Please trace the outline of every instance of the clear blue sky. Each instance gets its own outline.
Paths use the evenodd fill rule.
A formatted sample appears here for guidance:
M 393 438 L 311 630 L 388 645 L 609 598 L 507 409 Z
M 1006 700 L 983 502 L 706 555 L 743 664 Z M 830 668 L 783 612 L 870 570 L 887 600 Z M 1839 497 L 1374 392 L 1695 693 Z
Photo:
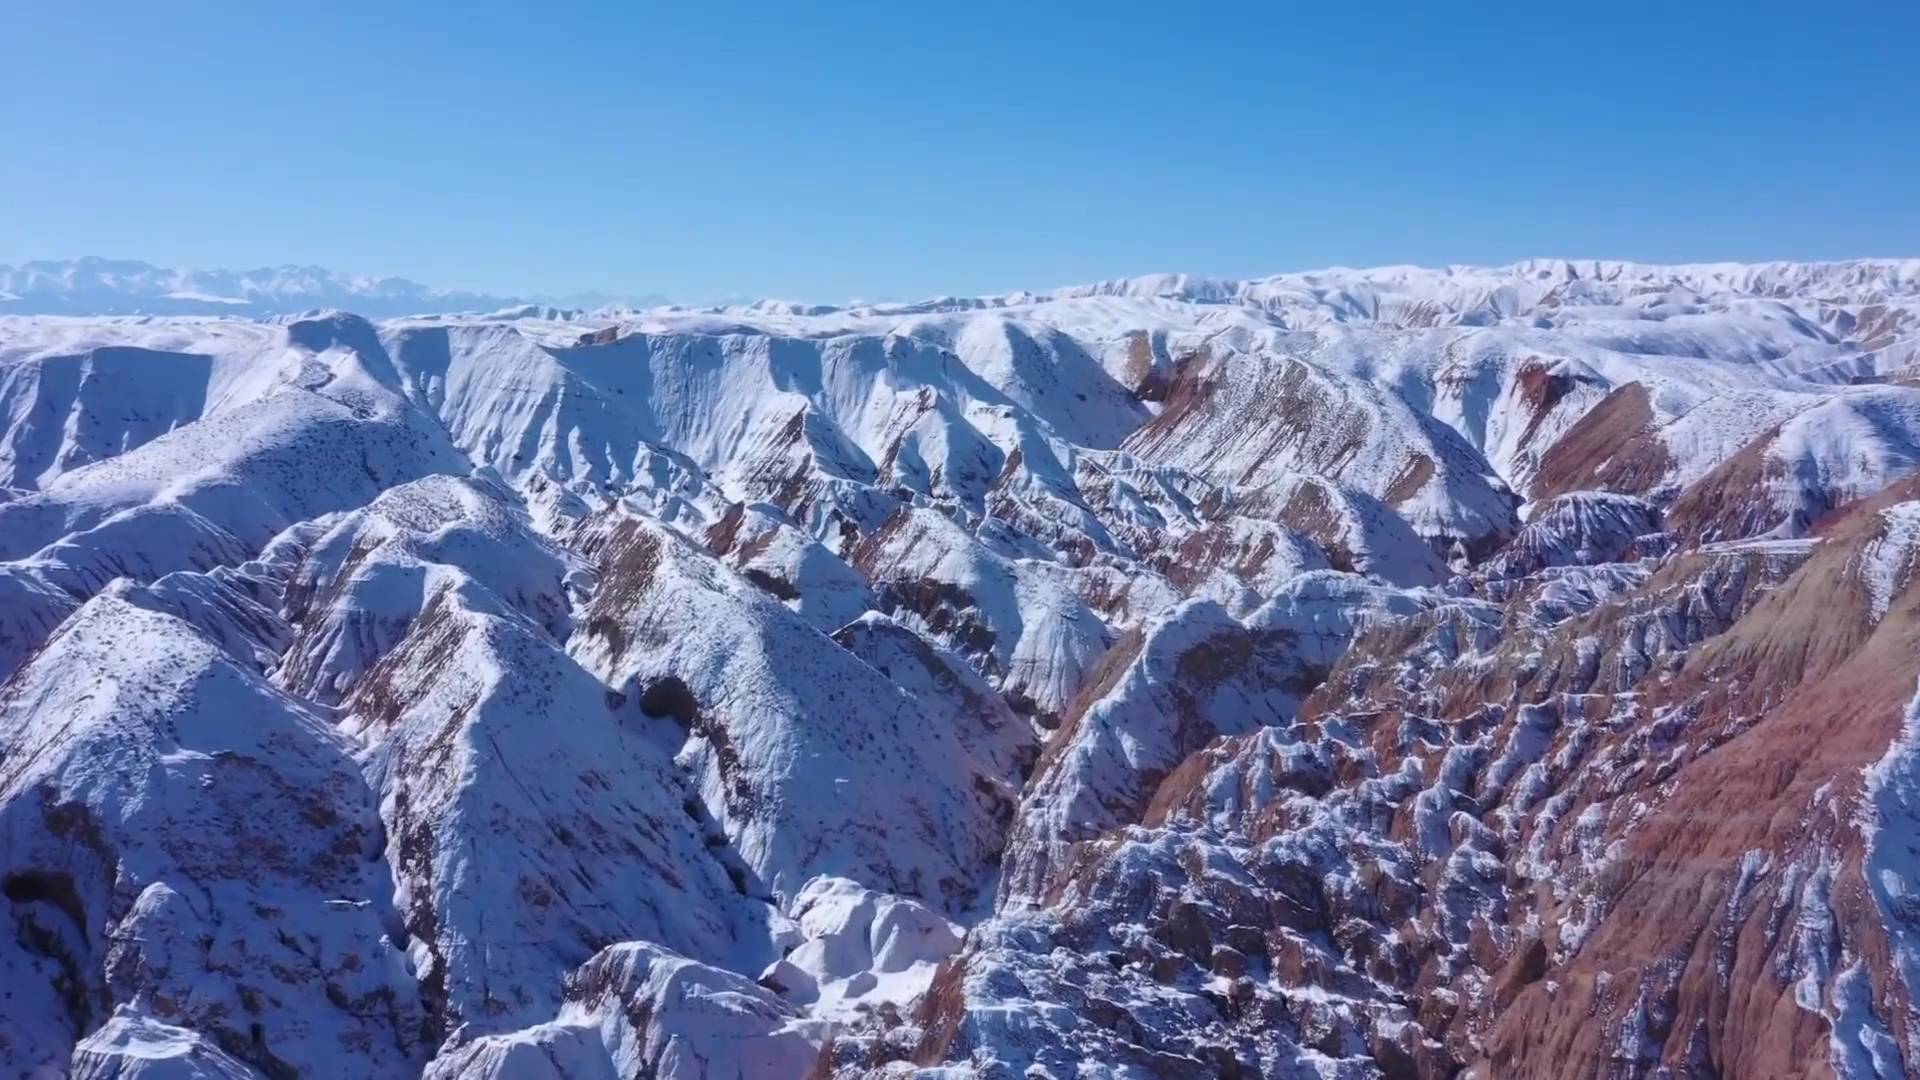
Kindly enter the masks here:
M 1337 264 L 1500 262 L 1541 254 L 1683 260 L 1920 255 L 1920 3 L 1448 3 L 1413 5 L 1024 4 L 772 5 L 671 4 L 38 3 L 8 3 L 0 84 L 0 262 L 97 254 L 208 268 L 297 262 L 501 292 L 652 291 L 691 301 L 769 295 L 816 301 L 998 291 L 1166 270 L 1238 276 Z

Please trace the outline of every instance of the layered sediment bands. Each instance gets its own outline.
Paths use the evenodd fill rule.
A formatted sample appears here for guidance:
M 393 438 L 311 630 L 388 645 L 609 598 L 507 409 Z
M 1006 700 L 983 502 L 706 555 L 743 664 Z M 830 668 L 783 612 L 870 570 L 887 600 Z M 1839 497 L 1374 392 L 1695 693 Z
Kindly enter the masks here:
M 1665 480 L 1675 465 L 1671 455 L 1655 433 L 1655 418 L 1647 388 L 1636 381 L 1615 388 L 1544 453 L 1532 494 L 1537 500 L 1578 490 L 1605 490 L 1638 495 L 1653 490 Z
M 1619 1037 L 1641 1028 L 1646 1066 L 1709 1067 L 1723 1075 L 1797 1075 L 1827 1056 L 1832 1042 L 1855 1039 L 1865 1054 L 1910 1038 L 1910 991 L 1891 964 L 1889 939 L 1909 931 L 1874 904 L 1860 824 L 1863 776 L 1897 742 L 1919 672 L 1920 613 L 1904 591 L 1878 624 L 1845 604 L 1844 584 L 1830 575 L 1860 548 L 1838 536 L 1790 581 L 1699 654 L 1678 682 L 1673 710 L 1684 719 L 1671 753 L 1685 761 L 1643 795 L 1655 809 L 1630 831 L 1595 895 L 1607 914 L 1550 988 L 1529 989 L 1498 1022 L 1489 1045 L 1489 1075 L 1557 1075 L 1540 1064 L 1558 1057 L 1595 1061 L 1618 1055 Z M 1812 597 L 1832 598 L 1802 615 Z

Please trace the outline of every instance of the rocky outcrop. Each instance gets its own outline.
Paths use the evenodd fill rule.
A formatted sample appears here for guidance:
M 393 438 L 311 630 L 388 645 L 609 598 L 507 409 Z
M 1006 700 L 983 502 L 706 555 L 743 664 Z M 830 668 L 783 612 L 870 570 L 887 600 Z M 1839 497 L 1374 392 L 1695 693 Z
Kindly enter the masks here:
M 866 540 L 854 554 L 853 565 L 875 583 L 879 608 L 966 659 L 1023 711 L 1057 718 L 1086 678 L 1087 669 L 1112 641 L 1113 632 L 1076 592 L 1069 577 L 1051 565 L 1002 557 L 937 510 L 903 510 Z
M 514 498 L 485 478 L 432 477 L 390 488 L 363 509 L 345 515 L 311 542 L 285 592 L 286 616 L 301 627 L 279 676 L 295 692 L 330 705 L 339 703 L 367 671 L 400 642 L 431 599 L 450 589 L 482 588 L 555 640 L 564 640 L 571 630 L 567 578 L 580 572 L 568 557 L 536 534 Z
M 747 978 L 688 960 L 655 945 L 627 942 L 602 951 L 568 978 L 563 1017 L 509 1034 L 481 1038 L 445 1053 L 425 1070 L 428 1078 L 569 1078 L 595 1076 L 645 1076 L 673 1080 L 696 1080 L 716 1076 L 803 1076 L 815 1059 L 817 1036 L 796 1011 Z
M 803 882 L 824 872 L 956 910 L 972 902 L 982 876 L 997 856 L 1012 794 L 1007 779 L 968 752 L 953 729 L 932 723 L 917 698 L 689 541 L 645 519 L 632 518 L 615 524 L 597 552 L 599 584 L 568 650 L 600 682 L 637 701 L 641 710 L 679 723 L 688 742 L 680 757 L 693 773 L 702 807 L 745 861 L 749 892 L 790 904 Z M 899 788 L 866 781 L 881 775 L 912 776 L 915 783 Z
M 610 694 L 517 611 L 487 593 L 447 588 L 434 596 L 405 639 L 369 673 L 349 699 L 343 727 L 360 738 L 362 767 L 379 794 L 397 906 L 411 938 L 413 967 L 444 1031 L 475 1035 L 539 1022 L 557 1009 L 563 976 L 604 948 L 632 934 L 707 962 L 745 968 L 766 960 L 770 949 L 765 906 L 742 895 L 741 869 L 719 851 L 709 823 L 687 809 L 697 799 L 666 751 L 678 735 L 669 717 L 650 717 L 632 697 Z
M 1671 543 L 1662 533 L 1659 509 L 1642 499 L 1606 492 L 1576 492 L 1557 497 L 1537 508 L 1513 539 L 1487 562 L 1486 573 L 1489 578 L 1508 579 L 1525 578 L 1552 567 L 1592 565 L 1628 561 L 1639 555 L 1660 555 Z
M 1124 638 L 1103 656 L 1046 746 L 1015 819 L 1002 873 L 1001 906 L 1017 906 L 1047 893 L 1056 867 L 1069 857 L 1073 845 L 1139 819 L 1155 785 L 1180 762 L 1216 737 L 1289 722 L 1293 710 L 1321 674 L 1296 651 L 1302 626 L 1263 609 L 1243 625 L 1210 601 L 1193 601 Z
M 1483 552 L 1515 529 L 1511 496 L 1481 456 L 1453 430 L 1406 405 L 1403 399 L 1376 385 L 1344 377 L 1298 358 L 1260 353 L 1236 356 L 1207 353 L 1177 368 L 1161 413 L 1129 438 L 1125 448 L 1143 458 L 1178 465 L 1229 485 L 1259 487 L 1290 473 L 1321 476 L 1350 485 L 1393 508 L 1424 539 L 1443 549 L 1455 543 Z

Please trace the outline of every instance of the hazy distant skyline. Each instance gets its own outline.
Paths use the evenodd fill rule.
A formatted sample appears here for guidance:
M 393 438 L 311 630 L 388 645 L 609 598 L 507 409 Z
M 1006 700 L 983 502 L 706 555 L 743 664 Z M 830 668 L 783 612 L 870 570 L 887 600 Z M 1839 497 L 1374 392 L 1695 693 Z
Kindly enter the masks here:
M 1241 277 L 1335 265 L 1501 263 L 1543 255 L 1664 262 L 1901 256 L 1920 253 L 1920 114 L 1902 51 L 1920 35 L 1920 5 L 1620 5 L 1573 11 L 1514 5 L 1180 12 L 1107 5 L 980 6 L 925 12 L 869 7 L 639 11 L 610 3 L 553 14 L 519 5 L 177 9 L 114 2 L 77 9 L 28 4 L 12 13 L 12 53 L 1 69 L 0 263 L 100 255 L 203 270 L 298 264 L 500 294 L 660 294 L 685 303 L 768 295 L 817 302 L 1000 292 L 1164 271 Z

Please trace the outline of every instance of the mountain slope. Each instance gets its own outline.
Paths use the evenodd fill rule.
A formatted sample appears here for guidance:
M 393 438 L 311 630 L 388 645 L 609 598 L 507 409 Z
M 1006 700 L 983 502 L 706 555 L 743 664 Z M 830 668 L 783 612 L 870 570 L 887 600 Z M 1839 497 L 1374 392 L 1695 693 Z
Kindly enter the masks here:
M 0 272 L 6 302 L 131 304 L 142 316 L 0 315 L 0 1069 L 97 1075 L 642 1076 L 1898 1076 L 1920 1071 L 1913 844 L 1920 593 L 1920 262 L 1658 266 L 1546 259 L 1496 268 L 1333 270 L 1230 283 L 1175 275 L 921 304 L 430 314 L 462 298 L 302 271 L 187 278 L 106 262 Z M 364 300 L 366 311 L 236 317 Z

